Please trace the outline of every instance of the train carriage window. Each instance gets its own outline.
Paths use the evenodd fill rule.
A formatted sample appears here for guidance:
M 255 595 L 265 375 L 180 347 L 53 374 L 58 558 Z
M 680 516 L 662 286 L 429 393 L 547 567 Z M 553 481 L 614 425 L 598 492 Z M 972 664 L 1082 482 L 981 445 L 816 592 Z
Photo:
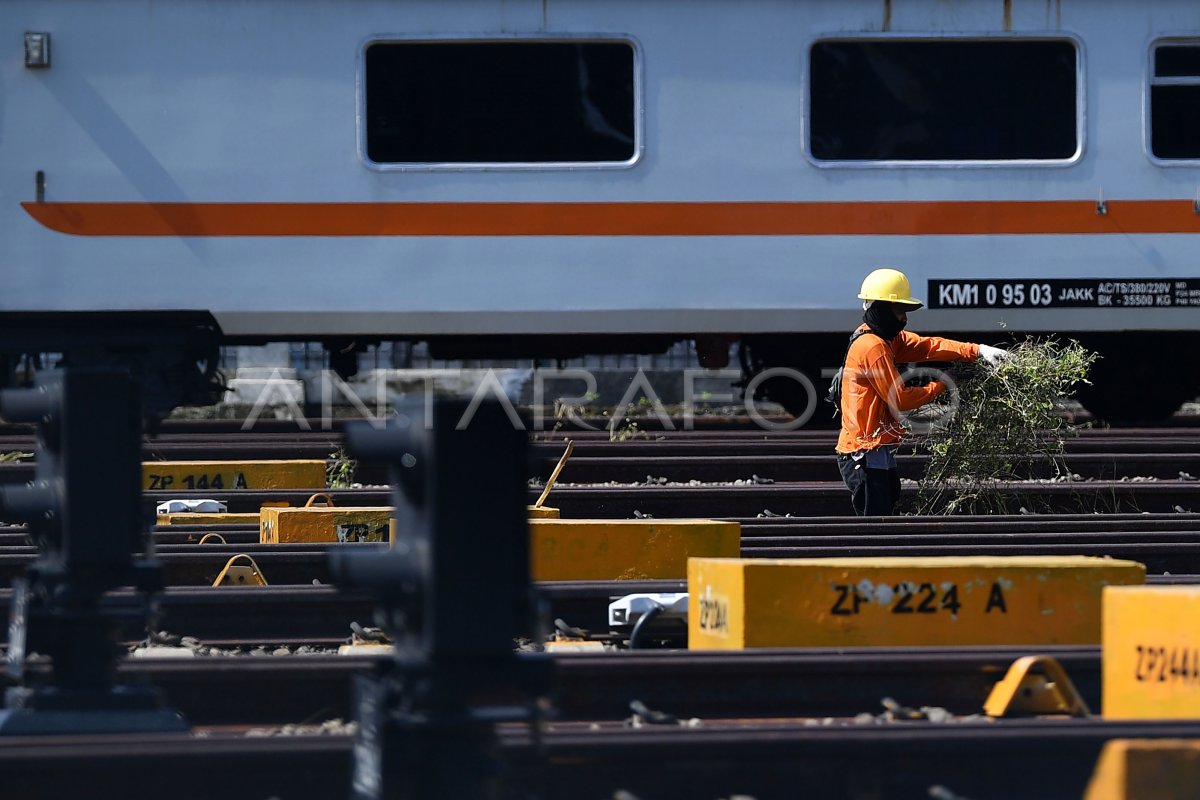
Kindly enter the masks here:
M 1156 45 L 1153 52 L 1149 99 L 1150 148 L 1153 155 L 1161 159 L 1200 159 L 1200 42 L 1192 43 L 1167 43 Z
M 379 164 L 516 164 L 629 162 L 635 155 L 634 49 L 628 41 L 453 41 L 391 41 L 370 43 L 365 52 L 365 146 L 368 159 Z
M 935 39 L 856 39 L 816 41 L 810 52 L 809 119 L 809 148 L 814 159 L 836 161 L 972 161 L 1061 160 L 1073 158 L 1080 148 L 1078 52 L 1074 41 L 1055 39 Z

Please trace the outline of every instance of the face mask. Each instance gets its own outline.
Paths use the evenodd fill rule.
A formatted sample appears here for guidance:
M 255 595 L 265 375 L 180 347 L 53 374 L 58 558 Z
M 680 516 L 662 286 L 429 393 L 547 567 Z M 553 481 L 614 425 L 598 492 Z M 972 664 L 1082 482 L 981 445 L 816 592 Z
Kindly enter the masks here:
M 906 323 L 897 319 L 893 310 L 894 304 L 884 301 L 874 301 L 864 314 L 862 318 L 874 334 L 885 340 L 891 340 L 896 336 L 906 327 Z

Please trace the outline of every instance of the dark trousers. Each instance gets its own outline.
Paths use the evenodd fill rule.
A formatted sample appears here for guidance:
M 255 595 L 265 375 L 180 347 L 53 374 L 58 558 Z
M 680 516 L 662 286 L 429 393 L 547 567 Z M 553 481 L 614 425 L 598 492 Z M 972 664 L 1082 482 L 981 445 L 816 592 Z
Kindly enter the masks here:
M 900 497 L 901 486 L 898 471 L 893 469 L 872 469 L 866 467 L 865 458 L 856 461 L 849 455 L 837 454 L 838 465 L 844 481 L 851 494 L 852 505 L 856 514 L 860 516 L 883 516 L 892 515 L 896 504 Z

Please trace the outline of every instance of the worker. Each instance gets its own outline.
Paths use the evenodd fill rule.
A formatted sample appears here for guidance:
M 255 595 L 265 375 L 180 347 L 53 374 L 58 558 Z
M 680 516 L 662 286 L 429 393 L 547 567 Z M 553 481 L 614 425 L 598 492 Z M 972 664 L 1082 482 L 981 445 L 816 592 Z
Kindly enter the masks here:
M 851 337 L 843 368 L 831 391 L 831 399 L 836 401 L 841 413 L 841 430 L 836 448 L 839 468 L 849 492 L 856 515 L 891 515 L 901 494 L 894 450 L 906 432 L 897 415 L 927 404 L 947 389 L 940 379 L 919 387 L 906 387 L 897 369 L 896 362 L 951 361 L 977 361 L 995 363 L 1006 356 L 1004 349 L 934 337 L 923 337 L 905 330 L 908 312 L 921 308 L 923 302 L 912 297 L 909 280 L 901 271 L 886 268 L 873 271 L 864 280 L 858 297 L 863 301 L 864 321 Z

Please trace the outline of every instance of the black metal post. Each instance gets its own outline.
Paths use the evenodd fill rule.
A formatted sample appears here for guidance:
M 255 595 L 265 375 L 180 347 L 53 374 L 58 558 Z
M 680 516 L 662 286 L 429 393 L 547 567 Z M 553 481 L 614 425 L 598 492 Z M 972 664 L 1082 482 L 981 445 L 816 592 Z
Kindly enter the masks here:
M 532 698 L 548 686 L 549 662 L 542 656 L 516 653 L 515 639 L 531 627 L 528 533 L 526 519 L 526 433 L 515 427 L 500 404 L 439 401 L 428 412 L 419 405 L 402 407 L 399 418 L 380 431 L 366 425 L 346 428 L 347 448 L 359 458 L 390 463 L 398 532 L 394 547 L 386 555 L 331 553 L 331 570 L 339 583 L 366 588 L 378 597 L 377 621 L 396 641 L 395 658 L 376 676 L 360 679 L 357 687 L 359 738 L 355 751 L 353 796 L 362 800 L 381 798 L 490 798 L 497 795 L 503 774 L 493 728 L 496 721 L 532 718 Z
M 54 668 L 46 684 L 13 687 L 6 694 L 6 710 L 0 712 L 0 735 L 55 734 L 187 730 L 189 726 L 178 713 L 163 708 L 158 691 L 144 685 L 116 685 L 117 633 L 124 611 L 99 607 L 105 592 L 129 584 L 147 593 L 163 588 L 162 564 L 153 559 L 149 528 L 141 512 L 141 405 L 136 384 L 126 371 L 98 368 L 75 368 L 44 373 L 35 389 L 0 391 L 0 411 L 11 421 L 37 423 L 38 448 L 35 480 L 25 487 L 0 487 L 0 517 L 26 520 L 40 555 L 15 588 L 9 630 L 9 672 L 23 681 L 25 654 L 35 651 L 51 656 Z

